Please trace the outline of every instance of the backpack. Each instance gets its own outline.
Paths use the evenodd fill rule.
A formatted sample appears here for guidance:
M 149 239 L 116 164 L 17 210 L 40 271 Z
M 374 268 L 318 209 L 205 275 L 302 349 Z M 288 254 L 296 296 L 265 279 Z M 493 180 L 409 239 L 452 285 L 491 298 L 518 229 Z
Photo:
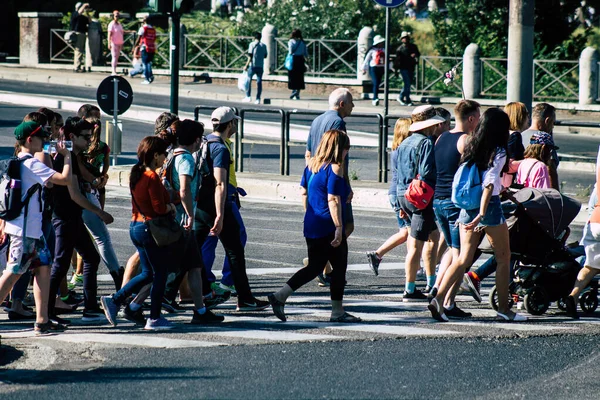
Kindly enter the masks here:
M 21 166 L 25 160 L 32 157 L 16 158 L 18 157 L 12 157 L 8 159 L 0 160 L 0 219 L 7 221 L 13 220 L 19 217 L 23 208 L 27 206 L 31 198 L 37 191 L 41 192 L 42 186 L 39 184 L 35 184 L 29 188 L 24 199 L 22 194 L 21 177 Z M 41 198 L 40 199 L 40 212 L 42 211 Z M 27 214 L 28 206 L 25 210 L 25 214 Z
M 375 49 L 373 58 L 375 66 L 376 65 L 381 66 L 385 65 L 385 51 L 381 49 Z
M 206 136 L 203 136 L 201 145 L 195 156 L 196 160 L 197 171 L 200 175 L 200 179 L 198 179 L 198 188 L 197 192 L 198 196 L 199 196 L 204 180 L 210 176 L 213 172 L 209 165 L 207 161 L 210 157 L 210 153 L 209 146 L 210 143 L 220 143 L 224 144 L 224 142 L 221 138 L 217 138 L 207 139 Z
M 471 210 L 479 208 L 480 206 L 483 189 L 479 169 L 475 163 L 469 165 L 466 162 L 461 164 L 455 174 L 452 186 L 452 192 L 451 199 L 456 206 L 462 209 Z

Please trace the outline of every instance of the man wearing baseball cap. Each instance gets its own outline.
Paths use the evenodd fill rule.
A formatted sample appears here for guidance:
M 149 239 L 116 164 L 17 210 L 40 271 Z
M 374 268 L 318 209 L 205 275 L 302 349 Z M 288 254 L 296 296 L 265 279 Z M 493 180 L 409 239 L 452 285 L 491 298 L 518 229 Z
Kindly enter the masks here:
M 19 151 L 17 156 L 20 163 L 20 181 L 11 182 L 11 186 L 20 184 L 23 199 L 28 199 L 17 218 L 5 222 L 4 232 L 6 235 L 4 239 L 10 241 L 8 253 L 10 255 L 4 272 L 0 278 L 0 298 L 4 299 L 21 276 L 28 271 L 32 271 L 35 280 L 34 291 L 36 307 L 36 321 L 33 330 L 38 334 L 65 330 L 65 326 L 51 322 L 48 315 L 48 306 L 50 279 L 50 270 L 49 265 L 51 261 L 48 250 L 42 238 L 42 220 L 43 200 L 41 196 L 41 188 L 48 183 L 65 186 L 71 181 L 71 164 L 70 153 L 60 141 L 57 145 L 57 151 L 65 157 L 65 162 L 61 172 L 56 172 L 34 157 L 34 154 L 43 151 L 44 142 L 49 135 L 39 123 L 32 121 L 26 121 L 16 127 L 14 134 Z
M 202 184 L 198 194 L 198 201 L 195 216 L 195 221 L 197 225 L 196 236 L 200 249 L 208 236 L 218 236 L 222 243 L 229 261 L 234 284 L 238 297 L 237 311 L 256 311 L 263 310 L 269 306 L 269 302 L 257 299 L 252 295 L 247 276 L 244 248 L 240 233 L 240 226 L 234 215 L 231 202 L 226 200 L 231 195 L 227 193 L 231 164 L 231 155 L 225 141 L 238 132 L 238 123 L 240 119 L 230 107 L 219 107 L 211 114 L 211 120 L 213 127 L 213 133 L 207 136 L 209 156 L 206 161 L 210 172 L 208 176 L 202 178 Z M 210 289 L 210 284 L 206 278 L 206 274 L 203 274 L 203 286 L 205 291 Z
M 417 46 L 411 42 L 411 33 L 406 31 L 401 33 L 401 40 L 402 44 L 396 49 L 396 58 L 394 62 L 394 67 L 396 71 L 400 71 L 404 86 L 402 91 L 397 99 L 400 103 L 402 105 L 412 106 L 413 104 L 410 98 L 410 92 L 411 84 L 414 78 L 414 73 L 416 65 L 420 56 L 420 53 Z

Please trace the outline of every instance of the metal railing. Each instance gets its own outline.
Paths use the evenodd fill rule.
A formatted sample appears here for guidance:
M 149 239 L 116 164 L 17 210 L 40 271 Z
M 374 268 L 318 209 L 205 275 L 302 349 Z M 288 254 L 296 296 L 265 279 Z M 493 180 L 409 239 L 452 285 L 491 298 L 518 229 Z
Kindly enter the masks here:
M 317 77 L 355 77 L 357 69 L 357 55 L 358 49 L 356 40 L 304 39 L 308 54 L 306 75 Z M 280 38 L 276 38 L 276 56 L 277 64 L 275 70 L 275 74 L 286 74 L 287 70 L 284 67 L 285 59 L 288 53 L 288 39 Z
M 184 35 L 184 68 L 191 68 L 208 69 L 221 72 L 240 71 L 246 63 L 249 45 L 254 38 L 248 36 L 240 37 L 200 35 L 189 35 Z
M 507 89 L 507 59 L 497 58 L 480 58 L 481 66 L 481 80 L 480 87 L 482 96 L 499 97 L 505 97 Z
M 280 149 L 279 160 L 280 158 L 280 175 L 285 175 L 285 161 L 286 153 L 285 149 L 286 143 L 286 115 L 284 110 L 280 109 L 243 109 L 238 113 L 241 119 L 239 127 L 239 133 L 235 136 L 236 146 L 239 150 L 236 155 L 236 171 L 240 172 L 244 172 L 244 144 L 279 145 Z M 281 134 L 279 143 L 270 140 L 244 139 L 245 131 L 246 113 L 261 114 L 279 114 L 280 116 Z

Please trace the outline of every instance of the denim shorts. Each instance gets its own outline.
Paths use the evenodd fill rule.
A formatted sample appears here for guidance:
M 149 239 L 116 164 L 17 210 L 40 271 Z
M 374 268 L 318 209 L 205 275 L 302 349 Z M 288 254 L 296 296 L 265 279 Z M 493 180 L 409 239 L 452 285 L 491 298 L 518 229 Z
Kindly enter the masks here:
M 395 213 L 396 216 L 399 229 L 405 229 L 407 226 L 405 220 L 400 217 L 400 207 L 399 205 L 397 196 L 394 194 L 389 194 L 389 198 L 390 204 Z
M 504 217 L 500 199 L 500 197 L 496 195 L 491 197 L 485 216 L 481 220 L 478 227 L 495 226 L 504 224 L 506 221 Z M 480 209 L 479 208 L 472 210 L 466 210 L 462 209 L 459 216 L 458 221 L 461 224 L 467 224 L 474 220 L 479 215 Z
M 434 199 L 433 204 L 434 210 L 439 228 L 443 234 L 447 245 L 452 248 L 460 249 L 460 230 L 457 223 L 461 210 L 454 204 L 450 198 L 443 199 Z

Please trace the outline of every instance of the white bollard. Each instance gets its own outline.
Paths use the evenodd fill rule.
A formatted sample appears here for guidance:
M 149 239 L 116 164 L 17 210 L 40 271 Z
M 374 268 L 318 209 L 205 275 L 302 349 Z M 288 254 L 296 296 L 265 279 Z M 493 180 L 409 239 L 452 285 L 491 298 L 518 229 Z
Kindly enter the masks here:
M 264 63 L 264 73 L 267 75 L 272 74 L 276 71 L 277 67 L 277 59 L 276 54 L 277 42 L 276 40 L 278 31 L 276 27 L 272 25 L 267 23 L 262 30 L 262 41 L 266 46 L 268 55 Z
M 598 96 L 598 51 L 592 47 L 586 47 L 582 52 L 579 61 L 579 105 L 585 105 L 594 104 Z
M 481 53 L 480 48 L 476 43 L 471 43 L 466 47 L 463 57 L 463 91 L 466 99 L 474 99 L 479 97 L 481 92 L 481 66 L 480 55 Z

